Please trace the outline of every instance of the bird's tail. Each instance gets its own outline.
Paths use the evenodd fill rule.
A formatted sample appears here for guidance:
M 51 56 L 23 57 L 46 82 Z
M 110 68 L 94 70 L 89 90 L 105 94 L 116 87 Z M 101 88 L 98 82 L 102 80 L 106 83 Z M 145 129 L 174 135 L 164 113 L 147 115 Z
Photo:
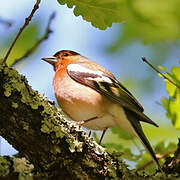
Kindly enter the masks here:
M 129 110 L 126 110 L 125 108 L 125 112 L 128 119 L 131 124 L 137 135 L 137 136 L 140 140 L 144 146 L 148 151 L 152 157 L 152 158 L 161 172 L 163 172 L 161 165 L 159 163 L 158 159 L 157 159 L 153 150 L 150 144 L 143 131 L 140 123 L 137 119 L 138 119 L 138 115 L 135 113 Z

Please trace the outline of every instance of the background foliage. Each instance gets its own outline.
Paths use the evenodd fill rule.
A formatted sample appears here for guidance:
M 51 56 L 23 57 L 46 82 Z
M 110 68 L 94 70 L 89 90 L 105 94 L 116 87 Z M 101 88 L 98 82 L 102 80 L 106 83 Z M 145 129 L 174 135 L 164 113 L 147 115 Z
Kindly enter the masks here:
M 114 0 L 116 1 L 108 0 L 97 1 L 91 0 L 58 0 L 59 3 L 63 5 L 66 3 L 69 8 L 75 6 L 74 11 L 74 15 L 77 16 L 82 15 L 83 19 L 91 22 L 93 26 L 97 27 L 100 29 L 105 29 L 112 26 L 112 23 L 119 23 L 125 21 L 123 30 L 123 34 L 118 38 L 129 40 L 139 39 L 146 43 L 153 42 L 157 42 L 167 40 L 171 40 L 176 41 L 180 36 L 180 15 L 179 10 L 180 2 L 177 0 L 167 0 L 165 4 L 163 0 L 156 1 L 156 0 L 149 1 L 137 0 L 131 1 L 133 0 Z
M 165 98 L 165 97 L 161 99 L 163 105 L 167 112 L 166 113 L 167 116 L 171 121 L 173 125 L 176 129 L 180 129 L 180 89 L 179 89 L 168 81 L 166 81 L 166 89 L 169 95 L 169 98 Z M 180 86 L 180 67 L 174 66 L 173 66 L 170 74 L 166 69 L 162 68 L 166 71 L 166 75 Z

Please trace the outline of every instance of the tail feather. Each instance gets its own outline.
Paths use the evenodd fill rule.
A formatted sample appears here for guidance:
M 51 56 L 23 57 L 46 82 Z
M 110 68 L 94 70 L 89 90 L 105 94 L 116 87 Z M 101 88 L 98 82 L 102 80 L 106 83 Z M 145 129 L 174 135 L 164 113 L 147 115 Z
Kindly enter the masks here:
M 157 124 L 144 114 L 144 113 L 134 109 L 133 113 L 134 112 L 133 114 L 137 114 L 135 115 L 138 116 L 138 120 L 141 121 L 151 124 L 157 127 L 159 127 Z
M 153 150 L 150 144 L 143 131 L 140 123 L 138 120 L 139 116 L 138 118 L 138 115 L 133 112 L 129 110 L 126 110 L 125 108 L 125 112 L 127 117 L 129 121 L 133 127 L 133 128 L 137 134 L 137 136 L 140 140 L 144 146 L 148 151 L 152 157 L 152 158 L 161 172 L 163 172 L 163 171 L 160 164 L 159 163 L 158 159 L 157 159 Z

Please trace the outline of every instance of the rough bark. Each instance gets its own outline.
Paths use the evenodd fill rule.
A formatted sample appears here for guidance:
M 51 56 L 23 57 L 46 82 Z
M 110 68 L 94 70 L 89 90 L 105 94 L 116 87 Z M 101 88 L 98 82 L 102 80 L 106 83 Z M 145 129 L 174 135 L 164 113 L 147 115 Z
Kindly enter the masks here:
M 45 99 L 44 96 L 39 94 L 30 87 L 25 77 L 19 74 L 16 70 L 9 68 L 5 64 L 0 64 L 0 112 L 1 116 L 0 131 L 0 135 L 4 137 L 15 149 L 19 151 L 19 155 L 27 159 L 14 157 L 1 157 L 0 162 L 0 177 L 7 179 L 12 176 L 16 176 L 16 177 L 28 175 L 30 177 L 34 177 L 37 179 L 113 179 L 147 179 L 147 177 L 141 176 L 133 171 L 128 170 L 125 164 L 116 157 L 107 153 L 105 149 L 97 144 L 93 139 L 88 137 L 83 130 L 74 123 L 65 119 L 60 109 L 55 106 L 53 102 Z M 22 168 L 24 173 L 17 171 L 17 162 L 24 165 Z M 160 173 L 156 173 L 156 179 L 160 178 L 169 179 L 169 178 Z M 154 179 L 154 175 L 148 179 Z M 32 164 L 31 166 L 28 161 Z

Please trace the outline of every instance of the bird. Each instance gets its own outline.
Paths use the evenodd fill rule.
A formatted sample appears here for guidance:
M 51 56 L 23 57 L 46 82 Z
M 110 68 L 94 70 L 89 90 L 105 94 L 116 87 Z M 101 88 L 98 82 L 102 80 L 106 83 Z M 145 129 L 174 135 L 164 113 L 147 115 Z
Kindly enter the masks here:
M 53 84 L 55 96 L 59 105 L 62 109 L 72 120 L 77 122 L 82 125 L 86 128 L 92 130 L 102 130 L 103 132 L 100 141 L 100 143 L 107 129 L 116 126 L 118 126 L 123 129 L 128 133 L 138 138 L 147 150 L 151 156 L 160 171 L 163 172 L 162 168 L 147 138 L 144 133 L 140 121 L 145 122 L 153 125 L 157 127 L 159 126 L 148 117 L 144 113 L 144 109 L 140 103 L 136 99 L 129 90 L 118 81 L 110 72 L 100 65 L 84 56 L 74 51 L 70 50 L 60 50 L 50 57 L 45 57 L 41 59 L 45 61 L 52 65 L 54 69 L 55 73 L 53 81 Z

